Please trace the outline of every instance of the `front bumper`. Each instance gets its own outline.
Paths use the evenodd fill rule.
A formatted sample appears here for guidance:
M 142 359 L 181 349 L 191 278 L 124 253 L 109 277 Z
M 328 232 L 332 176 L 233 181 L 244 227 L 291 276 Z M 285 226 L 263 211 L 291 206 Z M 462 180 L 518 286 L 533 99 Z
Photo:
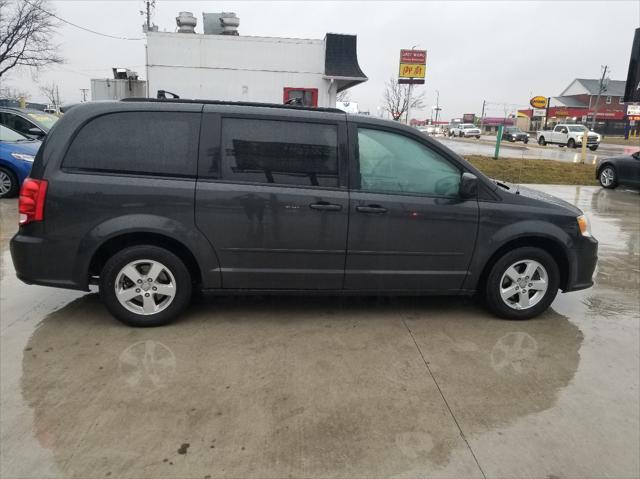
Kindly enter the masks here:
M 593 276 L 597 263 L 598 241 L 592 237 L 583 237 L 573 252 L 573 256 L 566 286 L 562 292 L 568 292 L 581 290 L 593 286 Z

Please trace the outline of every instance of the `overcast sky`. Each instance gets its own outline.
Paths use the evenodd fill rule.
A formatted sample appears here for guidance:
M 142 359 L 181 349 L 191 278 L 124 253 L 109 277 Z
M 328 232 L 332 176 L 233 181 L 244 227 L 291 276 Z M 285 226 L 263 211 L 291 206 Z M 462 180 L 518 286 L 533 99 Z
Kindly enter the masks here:
M 525 106 L 532 95 L 556 96 L 575 78 L 597 78 L 604 64 L 610 66 L 611 79 L 625 80 L 634 31 L 640 24 L 640 1 L 578 1 L 422 2 L 308 2 L 168 1 L 158 0 L 153 21 L 163 30 L 174 31 L 178 11 L 192 11 L 198 19 L 197 32 L 202 32 L 202 12 L 233 11 L 240 17 L 239 35 L 323 38 L 326 32 L 357 34 L 359 64 L 370 80 L 351 89 L 351 100 L 359 102 L 361 110 L 370 110 L 373 115 L 380 104 L 385 81 L 397 73 L 399 49 L 415 46 L 428 51 L 426 85 L 415 90 L 424 92 L 426 109 L 414 115 L 420 118 L 428 117 L 439 90 L 443 118 L 457 117 L 466 112 L 480 114 L 483 99 L 490 102 L 487 116 L 504 116 L 504 102 L 512 109 Z M 66 60 L 65 65 L 41 72 L 35 80 L 27 71 L 15 72 L 1 80 L 6 84 L 29 91 L 33 102 L 44 99 L 38 90 L 38 83 L 58 83 L 63 102 L 79 101 L 81 88 L 90 88 L 90 78 L 110 78 L 113 65 L 137 70 L 144 78 L 144 42 L 108 39 L 62 23 L 57 40 Z M 142 37 L 142 0 L 125 1 L 50 1 L 50 7 L 59 17 L 94 30 L 122 37 Z

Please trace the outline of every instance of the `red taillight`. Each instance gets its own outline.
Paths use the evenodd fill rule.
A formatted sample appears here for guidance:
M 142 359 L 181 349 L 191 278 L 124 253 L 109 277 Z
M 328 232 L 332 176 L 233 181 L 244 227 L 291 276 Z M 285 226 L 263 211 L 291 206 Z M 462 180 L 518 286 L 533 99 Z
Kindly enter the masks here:
M 44 218 L 44 207 L 46 194 L 48 183 L 46 180 L 39 180 L 26 178 L 21 187 L 19 198 L 19 211 L 20 215 L 19 224 L 23 225 L 33 221 L 42 221 Z

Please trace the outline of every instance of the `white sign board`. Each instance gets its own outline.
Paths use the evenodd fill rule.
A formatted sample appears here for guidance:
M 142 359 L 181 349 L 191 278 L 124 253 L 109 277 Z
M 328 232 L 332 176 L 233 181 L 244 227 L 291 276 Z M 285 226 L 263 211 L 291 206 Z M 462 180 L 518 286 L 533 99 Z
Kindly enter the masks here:
M 640 115 L 640 105 L 627 105 L 627 115 Z
M 544 117 L 546 113 L 546 110 L 544 109 L 533 108 L 533 117 Z

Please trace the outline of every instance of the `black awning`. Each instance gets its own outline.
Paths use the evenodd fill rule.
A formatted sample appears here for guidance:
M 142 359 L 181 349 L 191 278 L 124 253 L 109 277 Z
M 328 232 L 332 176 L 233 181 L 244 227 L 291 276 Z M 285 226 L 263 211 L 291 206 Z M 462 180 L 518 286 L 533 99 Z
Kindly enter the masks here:
M 360 68 L 357 58 L 357 36 L 353 35 L 333 34 L 327 33 L 325 40 L 325 77 L 338 81 L 338 92 L 368 80 L 366 76 Z

